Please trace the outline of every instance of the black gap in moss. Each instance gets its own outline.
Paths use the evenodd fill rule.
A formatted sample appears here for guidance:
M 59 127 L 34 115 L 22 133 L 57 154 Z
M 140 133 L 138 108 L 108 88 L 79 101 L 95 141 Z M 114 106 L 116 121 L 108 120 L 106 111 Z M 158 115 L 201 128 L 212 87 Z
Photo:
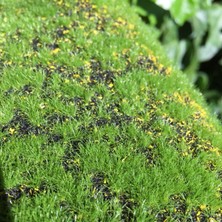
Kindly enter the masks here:
M 49 126 L 54 126 L 56 124 L 64 124 L 62 123 L 66 122 L 70 121 L 74 119 L 74 117 L 69 116 L 57 113 L 58 112 L 53 112 L 55 113 L 47 113 L 44 117 L 46 121 Z
M 11 95 L 12 94 L 13 94 L 17 91 L 13 88 L 11 87 L 6 91 L 4 92 L 4 96 L 6 96 L 6 97 Z
M 49 188 L 47 184 L 43 181 L 38 187 L 33 187 L 21 184 L 14 187 L 6 190 L 5 193 L 6 198 L 8 203 L 11 204 L 12 204 L 18 201 L 22 196 L 31 197 L 35 197 L 36 195 L 48 192 L 56 192 L 56 190 L 54 187 L 53 189 Z M 1 198 L 1 194 L 0 196 Z
M 5 188 L 4 179 L 2 171 L 1 162 L 0 165 L 0 221 L 3 222 L 11 222 L 15 221 L 13 219 L 13 215 L 11 211 L 10 206 L 7 199 L 7 190 Z
M 165 208 L 163 209 L 158 211 L 155 217 L 156 217 L 156 221 L 158 222 L 162 222 L 167 221 L 167 217 L 168 219 L 170 215 L 170 212 Z
M 62 165 L 65 171 L 68 172 L 68 171 L 74 174 L 78 174 L 81 170 L 80 162 L 79 161 L 80 148 L 81 144 L 84 147 L 87 142 L 87 140 L 86 139 L 78 140 L 72 139 L 74 140 L 70 140 L 67 145 L 62 161 Z
M 56 143 L 61 142 L 62 139 L 63 141 L 63 135 L 59 134 L 52 134 L 48 136 L 48 144 Z
M 187 194 L 183 193 L 181 194 L 174 194 L 169 197 L 169 202 L 171 206 L 172 204 L 173 208 L 173 212 L 171 216 L 172 216 L 174 220 L 179 221 L 183 220 L 186 214 L 187 210 L 187 206 L 186 202 Z
M 56 39 L 62 38 L 65 37 L 66 33 L 67 32 L 71 29 L 67 28 L 69 27 L 64 26 L 57 28 L 57 30 L 55 32 Z
M 112 194 L 111 189 L 110 191 L 109 185 L 107 181 L 108 178 L 106 176 L 103 172 L 99 172 L 95 174 L 94 174 L 92 178 L 91 177 L 92 186 L 92 190 L 93 196 L 95 199 L 99 196 L 101 195 L 102 196 L 104 200 L 111 200 L 113 198 L 114 194 Z
M 157 144 L 153 144 L 155 143 L 151 144 L 148 147 L 140 148 L 137 150 L 143 153 L 142 154 L 145 156 L 147 162 L 146 162 L 148 166 L 154 166 L 156 164 L 157 160 L 159 157 L 158 151 L 157 148 Z
M 23 95 L 30 95 L 33 91 L 34 87 L 30 84 L 27 84 L 21 87 L 21 88 L 17 90 L 11 87 L 6 91 L 4 93 L 5 96 L 10 96 L 12 94 L 16 94 L 20 96 Z
M 191 212 L 190 213 L 189 218 L 186 220 L 189 222 L 198 221 L 202 222 L 209 221 L 209 216 L 207 216 L 205 212 L 200 209 L 200 207 L 195 207 L 197 208 L 192 208 Z
M 16 110 L 14 114 L 12 119 L 10 120 L 8 124 L 4 125 L 1 130 L 3 132 L 8 133 L 8 136 L 17 135 L 15 136 L 32 135 L 30 134 L 38 135 L 42 133 L 44 133 L 43 132 L 42 128 L 34 125 L 30 122 L 26 114 L 25 114 L 20 110 Z
M 76 221 L 76 218 L 78 218 L 78 214 L 79 214 L 77 210 L 72 206 L 72 204 L 67 201 L 63 200 L 65 201 L 62 201 L 59 203 L 60 209 L 64 214 L 70 218 L 72 218 L 72 221 Z
M 77 1 L 75 6 L 76 6 L 77 11 L 77 15 L 78 13 L 79 15 L 85 12 L 92 12 L 93 10 L 92 4 L 88 2 L 84 1 L 79 1 L 81 0 Z
M 42 45 L 41 42 L 40 38 L 37 36 L 36 37 L 32 39 L 32 47 L 34 51 L 39 51 L 39 49 L 41 46 Z
M 133 210 L 136 206 L 137 205 L 135 201 L 130 195 L 128 192 L 123 193 L 125 194 L 120 195 L 119 199 L 120 203 L 122 206 L 121 220 L 125 222 L 131 222 L 136 221 L 136 219 L 133 213 Z

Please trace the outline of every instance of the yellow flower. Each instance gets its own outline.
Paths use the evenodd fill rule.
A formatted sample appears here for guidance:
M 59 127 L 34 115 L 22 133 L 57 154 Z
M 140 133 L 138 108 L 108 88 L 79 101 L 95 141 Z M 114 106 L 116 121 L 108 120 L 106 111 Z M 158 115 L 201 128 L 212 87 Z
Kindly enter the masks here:
M 113 87 L 113 83 L 109 83 L 111 84 L 107 85 L 111 88 Z
M 203 210 L 207 209 L 206 208 L 206 205 L 204 204 L 205 205 L 200 205 L 200 209 Z
M 14 128 L 10 128 L 9 131 L 10 134 L 13 135 L 15 131 L 15 129 Z
M 58 48 L 54 48 L 56 49 L 52 50 L 51 54 L 56 54 L 61 50 Z

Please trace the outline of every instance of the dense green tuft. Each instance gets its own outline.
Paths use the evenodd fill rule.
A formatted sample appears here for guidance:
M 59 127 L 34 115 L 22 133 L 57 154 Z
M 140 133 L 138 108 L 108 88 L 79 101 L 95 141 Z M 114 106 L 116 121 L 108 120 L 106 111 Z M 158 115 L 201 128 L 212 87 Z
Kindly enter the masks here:
M 94 0 L 90 1 L 72 0 L 5 1 L 1 2 L 0 51 L 0 126 L 1 140 L 0 157 L 4 186 L 2 181 L 0 197 L 16 221 L 218 221 L 222 220 L 222 162 L 221 155 L 222 143 L 221 126 L 205 105 L 202 97 L 188 82 L 181 72 L 174 70 L 157 41 L 152 30 L 146 30 L 142 23 L 132 11 L 125 1 L 111 1 Z M 7 221 L 6 216 L 0 213 L 0 221 Z

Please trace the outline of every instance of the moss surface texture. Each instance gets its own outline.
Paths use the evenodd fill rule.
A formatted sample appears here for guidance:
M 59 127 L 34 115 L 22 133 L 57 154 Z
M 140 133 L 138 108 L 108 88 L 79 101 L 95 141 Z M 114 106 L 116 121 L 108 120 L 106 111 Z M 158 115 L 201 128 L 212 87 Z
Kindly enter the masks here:
M 173 67 L 166 57 L 155 36 L 155 30 L 146 27 L 132 10 L 126 1 L 114 1 L 97 0 L 87 1 L 39 0 L 35 1 L 17 0 L 2 0 L 0 7 L 0 143 L 1 182 L 0 193 L 1 204 L 0 221 L 17 221 L 21 222 L 32 221 L 50 222 L 93 221 L 191 221 L 222 221 L 222 128 L 220 123 L 209 111 L 201 94 L 189 84 L 184 74 Z

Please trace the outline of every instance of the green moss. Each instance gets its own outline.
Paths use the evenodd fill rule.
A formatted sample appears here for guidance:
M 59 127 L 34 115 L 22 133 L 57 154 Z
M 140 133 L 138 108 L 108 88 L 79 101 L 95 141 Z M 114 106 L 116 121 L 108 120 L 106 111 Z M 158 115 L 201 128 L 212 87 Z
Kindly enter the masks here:
M 128 5 L 126 1 L 62 1 L 26 1 L 2 1 L 0 52 L 0 118 L 1 138 L 0 159 L 4 182 L 4 188 L 0 195 L 9 205 L 14 221 L 163 221 L 167 220 L 172 221 L 218 221 L 222 219 L 221 184 L 222 163 L 221 158 L 221 124 L 209 111 L 201 94 L 190 85 L 184 74 L 173 68 L 156 39 L 152 29 L 147 29 Z

